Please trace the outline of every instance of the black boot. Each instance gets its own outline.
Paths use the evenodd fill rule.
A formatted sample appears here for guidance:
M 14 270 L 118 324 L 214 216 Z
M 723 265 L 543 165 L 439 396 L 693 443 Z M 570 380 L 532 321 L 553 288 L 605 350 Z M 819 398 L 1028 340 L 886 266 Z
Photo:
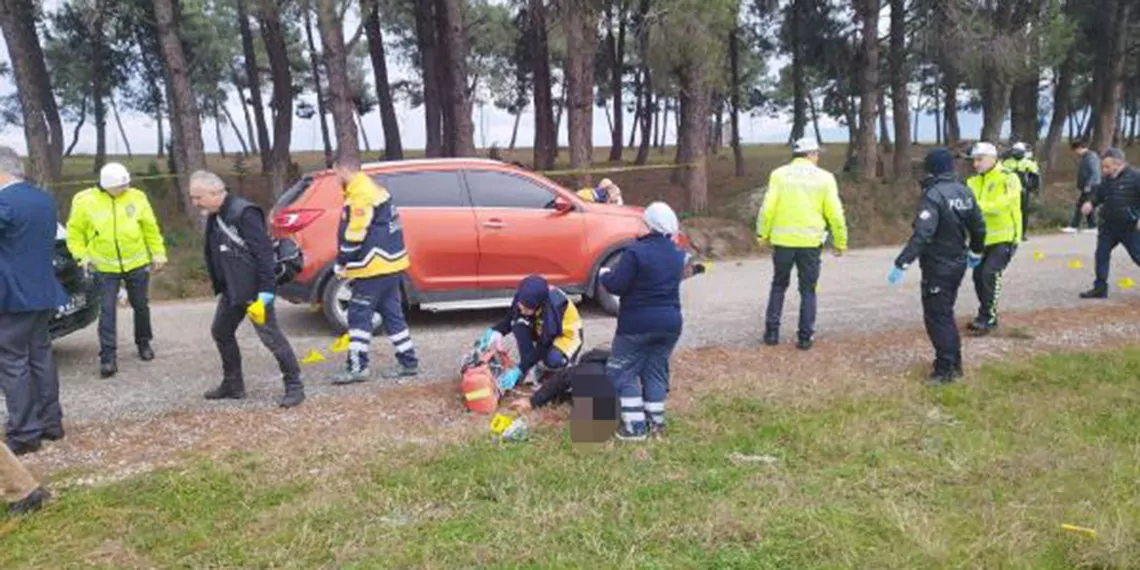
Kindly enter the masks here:
M 117 359 L 113 357 L 102 359 L 100 363 L 100 374 L 101 378 L 106 379 L 112 377 L 117 374 L 118 370 L 117 363 Z
M 765 331 L 763 339 L 764 344 L 768 346 L 775 346 L 779 344 L 779 332 L 773 329 L 769 329 Z
M 22 500 L 14 502 L 8 504 L 8 513 L 14 515 L 22 515 L 31 513 L 40 510 L 45 502 L 50 498 L 50 493 L 42 487 L 38 487 Z
M 812 349 L 814 345 L 813 339 L 809 337 L 799 337 L 797 343 L 797 349 L 803 351 L 807 351 Z
M 1107 288 L 1099 288 L 1095 287 L 1087 291 L 1083 292 L 1079 295 L 1081 299 L 1104 299 L 1108 298 L 1108 292 Z
M 298 380 L 287 380 L 285 384 L 285 394 L 277 401 L 280 408 L 291 408 L 300 405 L 306 398 L 302 381 Z
M 961 368 L 952 368 L 950 369 L 935 369 L 929 377 L 928 380 L 928 384 L 932 386 L 938 386 L 952 384 L 962 376 L 962 372 Z
M 25 442 L 13 441 L 9 439 L 6 444 L 14 455 L 19 456 L 37 452 L 42 448 L 42 444 L 40 440 L 36 440 Z
M 203 397 L 207 400 L 212 400 L 233 399 L 237 400 L 244 399 L 245 395 L 243 382 L 231 382 L 223 381 L 219 387 L 205 393 Z
M 141 360 L 147 362 L 154 360 L 155 354 L 149 342 L 142 342 L 137 345 L 138 349 L 138 353 Z

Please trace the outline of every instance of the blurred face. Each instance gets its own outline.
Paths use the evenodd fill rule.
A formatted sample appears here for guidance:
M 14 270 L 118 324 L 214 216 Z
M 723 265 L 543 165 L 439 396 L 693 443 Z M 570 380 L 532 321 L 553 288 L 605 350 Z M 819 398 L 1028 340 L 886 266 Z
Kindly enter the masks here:
M 123 193 L 127 188 L 126 184 L 121 186 L 117 186 L 104 189 L 110 194 L 117 197 Z
M 528 306 L 523 303 L 519 303 L 518 307 L 520 313 L 524 316 L 530 317 L 535 315 L 537 309 L 533 307 Z
M 817 152 L 806 153 L 805 157 L 814 164 L 818 165 L 820 158 L 820 154 Z
M 225 192 L 206 188 L 192 186 L 190 189 L 190 198 L 192 205 L 200 210 L 204 216 L 217 213 L 221 208 L 225 198 Z
M 1101 172 L 1103 176 L 1112 178 L 1116 177 L 1126 164 L 1122 161 L 1114 158 L 1105 157 L 1101 163 Z
M 1078 147 L 1074 149 L 1074 151 L 1078 156 L 1082 156 L 1086 153 L 1087 153 L 1088 149 L 1084 147 Z
M 976 172 L 982 173 L 987 172 L 995 166 L 997 161 L 996 157 L 990 156 L 978 156 L 973 158 L 973 165 Z
M 335 164 L 333 169 L 336 176 L 342 187 L 348 185 L 348 184 L 356 173 L 356 171 L 345 167 L 339 164 Z

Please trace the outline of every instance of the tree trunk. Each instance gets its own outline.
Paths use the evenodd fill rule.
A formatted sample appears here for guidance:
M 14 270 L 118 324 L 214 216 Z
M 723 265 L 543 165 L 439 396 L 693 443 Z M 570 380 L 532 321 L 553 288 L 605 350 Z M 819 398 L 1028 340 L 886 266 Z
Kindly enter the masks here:
M 554 118 L 550 62 L 546 24 L 546 9 L 544 0 L 529 0 L 528 9 L 530 37 L 529 41 L 532 63 L 534 108 L 535 112 L 534 159 L 534 168 L 540 171 L 553 169 L 557 144 L 557 134 Z
M 245 72 L 250 94 L 250 102 L 253 108 L 254 121 L 256 125 L 257 141 L 256 147 L 262 163 L 261 167 L 263 173 L 268 173 L 271 161 L 270 154 L 272 149 L 264 109 L 261 87 L 261 79 L 246 2 L 248 0 L 237 0 L 237 5 Z M 254 141 L 251 133 L 250 138 L 251 145 Z
M 259 16 L 261 33 L 269 61 L 272 80 L 273 140 L 268 170 L 274 195 L 277 198 L 287 187 L 289 170 L 293 112 L 292 75 L 288 54 L 285 32 L 276 2 L 264 1 Z
M 105 61 L 104 14 L 103 0 L 96 0 L 88 5 L 91 11 L 88 32 L 91 68 L 91 85 L 93 105 L 93 116 L 96 133 L 96 150 L 93 165 L 93 170 L 97 175 L 106 161 L 106 100 L 109 94 L 111 86 L 106 82 L 107 74 L 104 68 Z
M 157 155 L 158 158 L 165 158 L 166 139 L 163 127 L 163 120 L 164 114 L 160 106 L 156 111 L 155 117 L 156 121 L 157 143 L 158 150 Z M 75 134 L 79 134 L 77 130 Z
M 814 95 L 808 95 L 807 100 L 814 132 L 817 141 L 822 145 L 824 142 L 821 133 L 821 128 L 820 130 L 818 111 L 814 101 Z
M 594 84 L 593 63 L 596 50 L 595 32 L 597 25 L 597 16 L 588 0 L 567 0 L 563 16 L 566 28 L 567 51 L 566 79 L 568 92 L 567 109 L 569 127 L 570 169 L 581 169 L 589 167 L 592 157 L 593 91 Z M 589 176 L 576 176 L 580 185 L 589 183 Z
M 1103 29 L 1110 32 L 1110 37 L 1103 39 L 1107 44 L 1105 50 L 1107 57 L 1101 61 L 1105 73 L 1102 83 L 1102 89 L 1097 94 L 1099 101 L 1097 112 L 1097 119 L 1093 136 L 1093 147 L 1102 150 L 1112 145 L 1117 123 L 1117 117 L 1123 92 L 1123 82 L 1128 43 L 1128 25 L 1133 2 L 1126 0 L 1110 0 L 1101 17 L 1108 19 Z
M 403 159 L 402 141 L 389 80 L 385 49 L 379 15 L 379 4 L 377 0 L 361 0 L 361 12 L 365 15 L 364 28 L 367 37 L 376 86 L 378 102 L 384 136 L 384 148 L 386 160 L 399 160 Z
M 642 74 L 638 71 L 634 71 L 634 97 L 635 101 L 634 112 L 634 123 L 630 131 L 629 138 L 624 147 L 632 149 L 636 143 L 636 136 L 641 123 L 642 107 L 643 103 L 642 94 Z
M 983 124 L 979 140 L 990 142 L 996 142 L 1000 137 L 1000 130 L 1009 106 L 1010 94 L 1009 87 L 1000 78 L 998 73 L 989 66 L 983 66 L 983 78 L 980 93 L 982 102 Z
M 1071 104 L 1071 93 L 1075 62 L 1075 56 L 1070 52 L 1057 71 L 1053 99 L 1053 108 L 1049 128 L 1041 154 L 1044 160 L 1046 171 L 1050 171 L 1056 163 L 1058 146 L 1064 126 L 1069 115 Z
M 372 151 L 365 127 L 362 120 L 362 116 L 358 113 L 355 113 L 356 123 L 360 137 L 364 144 L 365 152 L 370 154 Z
M 215 102 L 212 115 L 215 128 L 215 134 L 219 150 L 219 153 L 223 159 L 227 158 L 227 154 L 222 133 L 222 119 L 217 105 Z
M 260 154 L 260 150 L 257 144 L 257 140 L 249 107 L 247 98 L 245 97 L 243 89 L 235 85 L 242 112 L 249 143 L 248 148 L 243 142 L 243 148 L 245 148 L 248 155 L 249 150 L 256 154 Z M 227 106 L 223 106 L 228 117 L 230 114 Z M 236 129 L 236 124 L 230 117 L 231 123 L 234 123 Z M 241 133 L 239 129 L 235 134 Z
M 681 92 L 681 127 L 678 135 L 679 139 L 677 165 L 692 165 L 683 169 L 683 178 L 690 200 L 690 210 L 695 213 L 702 213 L 707 210 L 708 200 L 707 160 L 706 154 L 710 105 L 710 93 L 706 68 L 707 62 L 698 60 L 691 63 L 680 72 Z
M 804 137 L 807 123 L 807 104 L 808 90 L 805 77 L 807 64 L 804 53 L 803 28 L 801 15 L 804 10 L 810 8 L 808 0 L 793 0 L 790 8 L 789 31 L 792 47 L 791 51 L 792 63 L 793 103 L 793 124 L 790 136 L 793 141 Z
M 420 57 L 423 87 L 423 103 L 425 115 L 426 141 L 426 156 L 430 158 L 443 156 L 441 91 L 439 43 L 437 39 L 436 8 L 436 0 L 417 0 L 417 8 L 415 12 L 418 45 Z
M 959 145 L 961 139 L 960 126 L 958 114 L 958 90 L 959 82 L 956 70 L 947 70 L 943 75 L 944 105 L 944 133 L 946 146 L 953 148 Z
M 509 145 L 508 150 L 513 151 L 516 149 L 517 137 L 521 119 L 521 110 L 514 114 L 514 119 L 513 124 L 512 133 Z
M 646 68 L 643 74 L 643 97 L 641 121 L 641 138 L 635 163 L 637 165 L 643 165 L 647 164 L 649 153 L 653 140 L 655 119 L 657 114 L 654 109 L 656 102 L 653 94 L 650 71 Z
M 221 110 L 225 119 L 231 126 L 231 128 L 239 142 L 242 149 L 242 156 L 248 156 L 250 152 L 250 148 L 248 147 L 245 139 L 238 125 L 234 119 L 227 105 L 223 104 L 221 106 Z
M 32 165 L 31 178 L 42 184 L 50 185 L 60 180 L 61 174 L 63 147 L 62 125 L 35 25 L 36 6 L 34 0 L 0 0 L 0 25 L 5 41 L 21 107 L 25 137 Z
M 329 99 L 334 122 L 337 145 L 336 152 L 339 157 L 359 160 L 359 145 L 355 120 L 355 109 L 348 83 L 345 45 L 342 22 L 338 17 L 337 0 L 317 0 L 317 16 L 327 74 Z
M 667 135 L 669 123 L 669 116 L 671 108 L 671 98 L 667 97 L 666 96 L 660 123 L 658 127 L 659 140 L 657 146 L 659 153 L 664 154 L 667 143 Z
M 725 104 L 722 97 L 717 96 L 715 101 L 712 105 L 714 112 L 714 119 L 710 134 L 710 145 L 712 156 L 718 156 L 720 149 L 723 145 L 724 115 L 724 108 Z
M 1032 147 L 1036 145 L 1038 125 L 1038 87 L 1037 76 L 1033 78 L 1018 82 L 1012 89 L 1010 99 L 1010 116 L 1011 132 L 1010 137 L 1012 141 L 1024 142 Z
M 623 1 L 618 6 L 618 34 L 616 44 L 613 42 L 612 25 L 607 19 L 611 61 L 611 87 L 613 102 L 613 125 L 611 130 L 612 142 L 609 158 L 609 162 L 621 162 L 623 155 L 624 118 L 623 95 L 624 66 L 627 25 L 627 12 Z
M 874 126 L 876 109 L 879 98 L 879 63 L 878 26 L 880 7 L 880 0 L 856 0 L 856 8 L 861 25 L 861 67 L 859 71 L 860 119 L 860 135 L 857 147 L 859 158 L 859 172 L 866 178 L 874 176 L 878 165 L 878 156 Z
M 891 0 L 890 43 L 890 66 L 892 105 L 894 118 L 895 142 L 893 161 L 894 180 L 899 181 L 907 181 L 911 179 L 911 138 L 908 86 L 910 74 L 907 63 L 906 38 L 906 0 Z M 918 118 L 916 114 L 915 125 L 917 130 Z M 918 136 L 916 131 L 914 138 Z
M 172 123 L 178 123 L 177 134 L 179 152 L 177 164 L 181 170 L 178 174 L 186 176 L 195 171 L 207 168 L 198 106 L 190 78 L 190 71 L 185 58 L 173 0 L 153 0 L 158 38 L 171 89 L 169 95 Z M 180 196 L 184 210 L 196 223 L 201 224 L 202 220 L 194 213 L 189 201 L 189 184 L 182 183 Z
M 742 88 L 740 74 L 739 52 L 740 48 L 739 27 L 734 25 L 729 37 L 730 87 L 730 95 L 729 99 L 730 109 L 731 146 L 733 151 L 734 161 L 734 173 L 736 177 L 745 177 L 745 168 L 740 136 L 740 92 Z
M 133 153 L 129 138 L 128 137 L 122 123 L 113 94 L 109 94 L 109 99 L 112 112 L 117 128 L 126 150 L 129 160 L 133 160 Z
M 67 148 L 64 154 L 65 157 L 70 157 L 78 141 L 80 132 L 86 121 L 87 109 L 87 98 L 85 95 L 81 101 L 81 105 L 79 118 L 73 130 L 72 141 Z M 160 153 L 161 151 L 161 143 L 160 145 Z
M 440 61 L 444 63 L 440 74 L 443 97 L 444 137 L 444 148 L 446 156 L 472 156 L 474 152 L 473 127 L 468 85 L 466 37 L 463 19 L 461 0 L 437 0 L 436 13 L 437 24 L 439 33 Z
M 887 92 L 886 88 L 880 88 L 878 94 L 877 116 L 879 125 L 879 140 L 884 154 L 892 151 L 892 144 L 886 105 L 886 96 Z
M 322 139 L 326 167 L 331 167 L 333 162 L 333 153 L 327 119 L 327 111 L 325 106 L 326 94 L 322 86 L 321 75 L 321 60 L 326 58 L 326 72 L 328 71 L 327 52 L 320 55 L 317 51 L 312 28 L 312 11 L 311 0 L 305 0 L 302 8 L 306 38 L 309 53 L 312 78 L 317 101 L 318 116 Z M 323 0 L 317 0 L 319 10 Z M 343 37 L 343 30 L 340 35 Z M 328 97 L 331 99 L 331 92 Z

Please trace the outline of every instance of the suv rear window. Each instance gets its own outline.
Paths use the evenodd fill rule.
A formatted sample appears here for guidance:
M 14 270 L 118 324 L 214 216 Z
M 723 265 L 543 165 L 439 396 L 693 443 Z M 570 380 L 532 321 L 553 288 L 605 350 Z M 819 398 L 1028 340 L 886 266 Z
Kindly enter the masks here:
M 312 182 L 312 177 L 305 176 L 295 182 L 285 190 L 278 199 L 273 209 L 277 211 L 289 206 L 295 202 L 303 195 L 305 190 L 309 187 Z
M 458 171 L 425 171 L 423 172 L 390 173 L 371 176 L 375 182 L 385 187 L 392 196 L 394 204 L 398 207 L 453 208 L 463 208 L 470 207 L 470 202 L 460 182 Z

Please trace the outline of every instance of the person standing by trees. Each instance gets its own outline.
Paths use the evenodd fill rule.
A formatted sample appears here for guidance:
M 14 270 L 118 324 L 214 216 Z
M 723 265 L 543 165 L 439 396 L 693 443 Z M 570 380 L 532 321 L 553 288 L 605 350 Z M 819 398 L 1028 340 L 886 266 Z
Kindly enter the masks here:
M 998 327 L 998 316 L 997 305 L 1002 292 L 1004 271 L 1010 262 L 1021 240 L 1022 224 L 1021 187 L 1018 177 L 998 163 L 998 151 L 992 143 L 980 142 L 972 148 L 971 157 L 977 174 L 969 178 L 967 182 L 985 218 L 986 232 L 985 250 L 980 264 L 974 269 L 973 277 L 979 302 L 979 315 L 969 326 L 970 330 L 984 334 L 991 332 Z
M 1028 241 L 1027 235 L 1030 211 L 1031 197 L 1039 192 L 1041 184 L 1040 169 L 1038 163 L 1030 157 L 1028 146 L 1022 142 L 1018 142 L 1013 145 L 1003 162 L 1002 166 L 1016 175 L 1021 183 L 1021 212 L 1022 222 L 1021 241 Z
M 1082 206 L 1088 201 L 1094 189 L 1101 182 L 1100 159 L 1097 153 L 1088 147 L 1088 143 L 1083 140 L 1078 140 L 1071 143 L 1071 148 L 1078 158 L 1077 189 L 1079 193 L 1077 203 L 1074 208 L 1073 215 L 1069 226 L 1062 230 L 1066 233 L 1075 233 L 1079 230 L 1082 217 L 1086 218 L 1089 231 L 1095 231 L 1097 227 L 1095 213 L 1090 212 L 1086 215 L 1082 214 Z
M 134 337 L 139 357 L 144 361 L 152 361 L 155 356 L 151 343 L 153 338 L 148 297 L 148 290 L 151 271 L 159 272 L 167 263 L 165 245 L 158 222 L 145 193 L 130 186 L 131 179 L 126 167 L 118 163 L 110 163 L 101 168 L 99 185 L 82 191 L 74 197 L 67 226 L 67 248 L 82 266 L 89 266 L 96 272 L 101 293 L 101 309 L 99 322 L 100 374 L 105 379 L 117 373 L 116 305 L 120 284 L 124 284 L 134 315 Z
M 773 246 L 774 273 L 766 316 L 764 343 L 770 346 L 779 345 L 779 332 L 786 290 L 789 286 L 793 265 L 797 270 L 801 303 L 797 347 L 801 350 L 812 349 L 816 311 L 816 288 L 820 273 L 822 247 L 829 229 L 833 236 L 836 256 L 841 256 L 847 248 L 847 226 L 834 175 L 818 166 L 821 149 L 815 138 L 802 138 L 793 144 L 793 161 L 772 172 L 757 223 L 757 238 Z

